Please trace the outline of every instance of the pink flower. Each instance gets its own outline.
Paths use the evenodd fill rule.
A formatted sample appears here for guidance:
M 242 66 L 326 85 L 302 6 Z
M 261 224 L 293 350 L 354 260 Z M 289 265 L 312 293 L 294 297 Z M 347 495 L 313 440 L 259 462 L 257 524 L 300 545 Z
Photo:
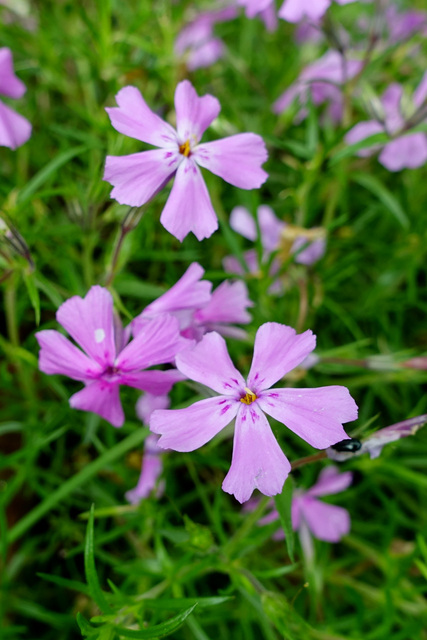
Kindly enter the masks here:
M 217 99 L 210 95 L 199 97 L 189 81 L 185 80 L 176 86 L 175 100 L 177 131 L 149 109 L 137 88 L 129 86 L 124 88 L 116 95 L 118 108 L 106 108 L 113 126 L 119 132 L 160 148 L 120 157 L 107 156 L 104 178 L 114 186 L 110 195 L 122 204 L 139 207 L 148 202 L 171 178 L 176 177 L 171 192 L 159 220 L 169 232 L 182 241 L 191 230 L 199 240 L 209 237 L 218 227 L 218 221 L 199 167 L 208 169 L 234 186 L 245 189 L 259 188 L 267 178 L 267 173 L 260 168 L 267 158 L 267 153 L 262 137 L 252 133 L 237 134 L 217 141 L 199 144 L 204 131 L 219 114 L 220 105 Z
M 11 109 L 0 101 L 0 145 L 14 149 L 24 144 L 30 138 L 32 127 L 28 120 Z M 11 98 L 18 99 L 25 93 L 26 88 L 22 81 L 17 78 L 13 70 L 13 63 L 11 49 L 4 47 L 0 49 L 0 94 Z
M 285 0 L 278 13 L 279 17 L 289 22 L 295 23 L 301 21 L 305 18 L 314 21 L 319 20 L 325 13 L 332 3 L 332 0 Z M 338 4 L 343 5 L 348 4 L 356 0 L 335 0 Z
M 119 395 L 119 385 L 126 385 L 158 395 L 168 393 L 175 382 L 183 377 L 175 370 L 166 371 L 154 370 L 145 371 L 148 367 L 171 362 L 179 351 L 192 344 L 180 336 L 177 318 L 162 316 L 147 323 L 129 344 L 125 344 L 121 328 L 114 322 L 112 296 L 107 290 L 99 286 L 92 286 L 85 298 L 74 296 L 61 305 L 57 311 L 56 318 L 82 350 L 78 348 L 56 330 L 44 330 L 35 334 L 41 348 L 39 356 L 39 369 L 47 374 L 61 374 L 84 383 L 85 387 L 70 398 L 70 407 L 96 413 L 118 428 L 124 424 L 124 416 Z
M 277 18 L 274 4 L 274 0 L 237 0 L 237 4 L 245 8 L 245 13 L 246 17 L 251 19 L 258 15 L 262 19 L 268 31 L 275 31 L 277 28 Z
M 362 68 L 362 62 L 354 59 L 345 59 L 338 51 L 328 51 L 318 60 L 304 69 L 297 80 L 273 103 L 273 111 L 278 114 L 285 111 L 296 99 L 301 106 L 298 116 L 298 121 L 303 120 L 307 115 L 306 105 L 309 94 L 315 106 L 328 102 L 328 112 L 332 121 L 339 122 L 342 116 L 343 101 L 340 85 L 344 84 L 354 77 Z
M 423 119 L 422 109 L 425 105 L 427 97 L 427 73 L 425 73 L 420 84 L 413 94 L 413 108 L 411 113 L 404 115 L 402 111 L 402 105 L 403 87 L 397 83 L 391 84 L 384 93 L 381 99 L 381 103 L 383 112 L 380 116 L 382 120 L 372 120 L 360 122 L 347 133 L 345 137 L 346 143 L 352 145 L 378 133 L 388 133 L 392 139 L 384 145 L 374 145 L 358 151 L 357 155 L 361 157 L 368 157 L 382 148 L 378 161 L 390 171 L 399 171 L 405 168 L 417 168 L 425 164 L 427 160 L 427 136 L 422 132 L 404 135 L 406 123 L 411 117 L 417 117 L 417 112 L 421 114 L 421 119 Z
M 351 524 L 349 513 L 345 508 L 321 502 L 316 498 L 342 492 L 350 486 L 353 478 L 351 472 L 340 473 L 334 466 L 328 466 L 322 470 L 315 485 L 306 491 L 297 489 L 293 494 L 291 511 L 292 519 L 292 526 L 294 531 L 299 531 L 305 554 L 309 556 L 312 554 L 311 547 L 311 542 L 308 537 L 310 533 L 316 538 L 327 542 L 336 543 L 345 535 L 349 533 Z M 271 512 L 260 520 L 260 524 L 267 524 L 280 519 L 277 511 L 274 507 Z M 273 537 L 278 540 L 284 538 L 283 530 L 279 530 Z
M 229 356 L 224 339 L 216 332 L 208 333 L 194 348 L 176 356 L 177 368 L 190 379 L 205 385 L 221 395 L 202 400 L 185 409 L 153 411 L 150 421 L 150 429 L 161 436 L 159 446 L 179 451 L 192 451 L 204 445 L 236 418 L 233 449 L 232 464 L 222 486 L 223 490 L 234 495 L 240 503 L 249 499 L 255 487 L 270 497 L 280 492 L 290 471 L 290 465 L 273 434 L 265 414 L 281 422 L 314 447 L 322 449 L 343 439 L 345 435 L 342 423 L 357 419 L 357 407 L 346 388 L 341 386 L 332 386 L 315 389 L 270 388 L 273 384 L 302 362 L 315 346 L 315 337 L 310 330 L 299 335 L 290 327 L 276 323 L 266 323 L 259 328 L 256 335 L 252 365 L 246 381 L 235 368 Z
M 229 6 L 219 10 L 201 13 L 191 22 L 186 25 L 181 31 L 176 39 L 174 48 L 176 55 L 183 58 L 189 71 L 193 71 L 202 67 L 207 67 L 213 64 L 224 55 L 225 46 L 222 40 L 214 36 L 213 30 L 216 23 L 230 20 L 236 17 L 237 12 L 235 7 Z
M 135 336 L 148 320 L 166 314 L 171 314 L 178 318 L 180 325 L 181 335 L 187 338 L 200 340 L 205 332 L 214 330 L 224 335 L 241 339 L 246 338 L 246 332 L 239 328 L 232 326 L 233 323 L 246 324 L 252 319 L 246 309 L 254 304 L 249 300 L 246 285 L 240 281 L 232 283 L 226 280 L 211 293 L 212 283 L 201 279 L 205 270 L 197 263 L 192 263 L 183 276 L 165 293 L 144 309 L 141 314 L 132 321 L 132 331 Z

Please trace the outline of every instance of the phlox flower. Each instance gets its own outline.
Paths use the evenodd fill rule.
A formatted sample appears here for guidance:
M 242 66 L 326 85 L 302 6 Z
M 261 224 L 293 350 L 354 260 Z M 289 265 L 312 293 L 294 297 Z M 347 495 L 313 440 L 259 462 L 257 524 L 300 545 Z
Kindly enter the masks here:
M 415 434 L 427 421 L 427 413 L 419 416 L 402 421 L 379 430 L 375 432 L 360 442 L 356 440 L 351 440 L 351 443 L 356 442 L 359 446 L 348 448 L 344 447 L 327 449 L 327 455 L 330 459 L 341 462 L 368 452 L 372 460 L 379 457 L 384 446 L 390 443 Z
M 30 138 L 32 127 L 28 120 L 16 112 L 0 101 L 0 146 L 4 146 L 14 150 L 25 143 Z M 9 48 L 5 47 L 0 48 L 0 95 L 16 99 L 22 97 L 26 90 L 24 83 L 15 75 L 13 68 L 12 52 Z
M 265 26 L 268 31 L 275 31 L 277 28 L 277 18 L 274 0 L 237 0 L 237 5 L 244 7 L 246 17 L 251 19 L 257 16 L 263 21 Z
M 390 171 L 399 171 L 405 168 L 417 168 L 425 164 L 427 160 L 427 135 L 421 132 L 403 135 L 408 121 L 413 118 L 419 120 L 425 120 L 425 113 L 421 110 L 426 107 L 427 95 L 427 73 L 425 73 L 418 87 L 413 94 L 411 112 L 404 114 L 402 105 L 403 87 L 397 83 L 392 83 L 385 91 L 381 99 L 381 105 L 382 113 L 378 113 L 378 120 L 372 120 L 360 122 L 347 133 L 345 137 L 347 144 L 354 144 L 378 133 L 387 133 L 392 140 L 384 145 L 374 145 L 358 151 L 357 155 L 361 157 L 367 157 L 382 149 L 378 161 Z
M 149 367 L 173 361 L 177 353 L 192 343 L 179 335 L 179 325 L 177 319 L 171 316 L 163 316 L 146 323 L 135 338 L 126 345 L 125 333 L 113 318 L 113 300 L 109 291 L 99 286 L 93 286 L 84 298 L 75 295 L 61 305 L 56 314 L 57 320 L 81 349 L 74 345 L 62 334 L 55 330 L 44 330 L 35 334 L 41 348 L 39 356 L 39 369 L 46 374 L 61 374 L 84 383 L 84 388 L 72 396 L 69 401 L 72 408 L 93 412 L 99 415 L 116 427 L 123 426 L 124 415 L 119 395 L 119 385 L 125 385 L 158 395 L 168 393 L 175 382 L 183 377 L 176 371 L 144 370 Z
M 425 37 L 427 33 L 427 13 L 424 11 L 411 10 L 409 11 L 399 12 L 395 5 L 390 5 L 386 10 L 384 15 L 389 31 L 388 41 L 391 43 L 395 43 L 410 37 L 415 34 L 420 34 Z
M 224 55 L 225 47 L 223 41 L 215 36 L 213 31 L 215 24 L 235 18 L 237 14 L 236 8 L 230 5 L 219 10 L 201 13 L 181 30 L 175 41 L 174 48 L 176 55 L 184 60 L 188 70 L 193 71 L 199 68 L 207 67 L 213 64 Z
M 304 19 L 315 21 L 319 20 L 325 13 L 332 3 L 332 0 L 285 0 L 278 13 L 279 17 L 289 22 L 296 23 L 301 21 Z M 357 0 L 335 0 L 338 4 L 343 5 L 356 1 Z
M 315 336 L 309 330 L 299 335 L 290 327 L 276 323 L 266 323 L 259 328 L 256 334 L 252 364 L 246 381 L 232 363 L 224 339 L 216 332 L 207 333 L 194 348 L 176 356 L 176 367 L 190 379 L 209 387 L 220 395 L 199 401 L 184 409 L 154 411 L 150 419 L 150 431 L 160 435 L 159 446 L 179 451 L 193 451 L 208 442 L 232 421 L 236 418 L 231 467 L 222 484 L 223 490 L 234 495 L 240 503 L 247 501 L 256 488 L 266 495 L 271 496 L 280 493 L 291 468 L 272 431 L 265 414 L 281 422 L 315 448 L 323 449 L 343 439 L 345 434 L 342 424 L 357 418 L 357 407 L 345 386 L 331 386 L 314 389 L 270 388 L 283 376 L 301 363 L 315 347 Z
M 248 297 L 247 285 L 240 281 L 233 282 L 225 281 L 212 292 L 212 283 L 206 280 L 201 280 L 205 270 L 197 263 L 192 263 L 182 277 L 165 293 L 145 308 L 132 322 L 132 331 L 135 336 L 146 322 L 153 318 L 168 314 L 173 315 L 179 319 L 181 335 L 190 339 L 200 340 L 207 331 L 217 331 L 223 335 L 242 339 L 246 337 L 246 332 L 232 324 L 248 324 L 252 318 L 246 309 L 254 305 Z
M 314 105 L 328 103 L 328 114 L 332 121 L 339 122 L 342 116 L 343 102 L 341 86 L 353 78 L 362 69 L 362 62 L 351 58 L 345 59 L 338 51 L 332 50 L 327 52 L 319 59 L 305 68 L 297 79 L 273 104 L 273 111 L 278 114 L 287 109 L 294 101 L 298 101 L 301 107 L 298 114 L 297 121 L 301 121 L 307 117 L 308 112 L 305 106 L 310 95 Z
M 160 148 L 124 156 L 107 156 L 104 177 L 114 187 L 110 195 L 120 203 L 138 207 L 146 203 L 174 177 L 173 186 L 160 219 L 163 226 L 181 242 L 191 230 L 199 240 L 209 237 L 218 227 L 218 221 L 199 167 L 204 167 L 233 185 L 245 189 L 259 188 L 267 178 L 267 173 L 260 168 L 267 158 L 267 152 L 262 138 L 254 133 L 244 133 L 207 143 L 199 143 L 203 133 L 221 111 L 219 101 L 209 94 L 199 97 L 189 80 L 178 83 L 175 93 L 175 102 L 177 130 L 151 111 L 137 88 L 130 86 L 122 88 L 116 96 L 118 107 L 106 109 L 114 128 L 119 132 Z
M 292 497 L 291 513 L 293 530 L 299 532 L 305 556 L 311 557 L 312 553 L 311 535 L 320 540 L 336 544 L 345 535 L 349 533 L 351 524 L 349 513 L 345 508 L 325 503 L 316 498 L 342 492 L 351 485 L 353 477 L 351 472 L 340 473 L 335 466 L 328 466 L 323 469 L 319 475 L 317 482 L 309 489 L 305 491 L 300 489 L 295 490 Z M 270 513 L 260 520 L 259 524 L 267 524 L 280 519 L 277 511 L 274 507 Z M 278 540 L 283 539 L 285 534 L 280 529 L 273 537 Z

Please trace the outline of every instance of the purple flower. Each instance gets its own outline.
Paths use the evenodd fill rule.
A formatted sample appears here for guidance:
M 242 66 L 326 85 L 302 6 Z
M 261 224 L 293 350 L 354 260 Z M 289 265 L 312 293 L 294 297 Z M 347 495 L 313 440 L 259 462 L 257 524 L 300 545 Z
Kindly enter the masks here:
M 345 461 L 353 457 L 366 453 L 370 454 L 371 459 L 377 458 L 381 453 L 384 446 L 389 443 L 414 434 L 427 422 L 427 413 L 419 416 L 400 422 L 379 430 L 375 432 L 362 441 L 361 445 L 356 451 L 340 451 L 330 448 L 327 449 L 327 454 L 330 459 L 340 462 Z
M 175 41 L 174 49 L 177 56 L 183 58 L 189 71 L 193 71 L 199 68 L 207 67 L 213 64 L 224 55 L 225 46 L 222 40 L 214 36 L 213 29 L 216 23 L 230 20 L 236 17 L 237 11 L 235 7 L 229 6 L 219 10 L 201 13 L 191 22 L 182 29 Z
M 297 489 L 292 496 L 291 516 L 293 530 L 299 532 L 305 556 L 312 557 L 312 548 L 311 535 L 320 540 L 336 544 L 345 535 L 349 533 L 351 524 L 348 511 L 344 508 L 319 501 L 317 498 L 342 492 L 352 484 L 352 472 L 340 473 L 334 466 L 328 466 L 322 470 L 315 485 L 306 491 Z M 277 511 L 274 507 L 270 513 L 260 520 L 258 524 L 268 524 L 280 519 Z M 280 530 L 272 536 L 277 540 L 284 539 L 284 532 Z
M 181 335 L 187 338 L 198 340 L 208 331 L 214 330 L 224 335 L 241 339 L 246 338 L 246 332 L 239 328 L 230 325 L 234 323 L 247 324 L 252 319 L 246 309 L 254 305 L 249 299 L 246 285 L 240 281 L 234 282 L 224 281 L 215 291 L 211 293 L 212 283 L 201 279 L 205 270 L 197 263 L 192 263 L 183 276 L 165 293 L 144 309 L 132 322 L 132 329 L 134 336 L 151 319 L 166 314 L 174 315 L 179 321 Z
M 30 138 L 32 127 L 28 120 L 11 109 L 0 101 L 0 145 L 14 149 L 24 144 Z M 26 88 L 22 81 L 18 79 L 14 73 L 13 66 L 12 52 L 9 48 L 5 47 L 0 48 L 0 94 L 11 98 L 18 99 L 25 93 Z
M 273 104 L 273 111 L 278 114 L 284 111 L 297 99 L 301 107 L 298 114 L 298 121 L 303 120 L 307 115 L 306 103 L 309 95 L 316 106 L 324 103 L 328 103 L 328 112 L 331 119 L 336 122 L 340 121 L 342 116 L 343 102 L 341 86 L 353 78 L 362 69 L 362 62 L 351 58 L 346 60 L 338 51 L 328 51 L 318 60 L 304 69 L 295 83 L 290 86 Z
M 165 228 L 181 242 L 191 230 L 199 240 L 209 237 L 218 227 L 218 221 L 199 167 L 208 169 L 234 186 L 245 189 L 259 188 L 267 178 L 267 173 L 260 168 L 267 158 L 267 152 L 262 138 L 254 133 L 242 133 L 212 142 L 199 144 L 204 131 L 219 114 L 220 105 L 217 99 L 210 95 L 199 97 L 189 81 L 185 80 L 177 85 L 175 99 L 177 131 L 150 110 L 137 88 L 129 86 L 122 89 L 116 96 L 118 107 L 106 109 L 114 128 L 124 134 L 160 148 L 120 157 L 107 155 L 104 178 L 114 186 L 110 195 L 120 203 L 138 207 L 148 202 L 171 178 L 175 177 L 171 192 L 159 220 Z
M 245 8 L 245 13 L 246 17 L 251 19 L 258 15 L 262 20 L 267 30 L 271 32 L 277 30 L 277 18 L 274 4 L 274 0 L 237 0 L 238 5 Z
M 154 370 L 145 371 L 148 367 L 171 362 L 179 351 L 192 344 L 180 336 L 177 318 L 170 316 L 163 316 L 146 323 L 135 338 L 129 344 L 125 344 L 124 333 L 114 320 L 112 295 L 107 290 L 99 286 L 93 286 L 84 298 L 74 296 L 61 305 L 57 311 L 56 318 L 82 350 L 79 349 L 62 334 L 54 330 L 44 330 L 35 334 L 41 348 L 39 356 L 39 369 L 47 374 L 61 374 L 84 383 L 84 388 L 69 399 L 70 407 L 96 413 L 118 428 L 124 424 L 124 415 L 119 396 L 119 385 L 126 385 L 158 395 L 168 393 L 175 382 L 183 377 L 175 370 L 166 371 Z
M 345 434 L 342 423 L 357 419 L 357 407 L 345 386 L 331 386 L 314 389 L 270 388 L 273 384 L 302 362 L 315 346 L 315 337 L 310 330 L 299 335 L 290 327 L 276 323 L 266 323 L 259 328 L 256 335 L 252 365 L 246 381 L 235 368 L 229 356 L 224 338 L 214 332 L 205 335 L 195 347 L 176 357 L 177 368 L 190 379 L 205 385 L 221 395 L 202 400 L 185 409 L 153 411 L 150 421 L 150 429 L 161 436 L 159 446 L 179 451 L 192 451 L 204 445 L 236 418 L 231 467 L 222 485 L 223 490 L 234 495 L 240 503 L 249 499 L 255 487 L 270 497 L 280 492 L 290 471 L 290 465 L 273 434 L 265 414 L 284 424 L 315 448 L 323 449 L 341 440 Z
M 389 37 L 388 39 L 390 43 L 395 43 L 410 37 L 414 34 L 419 33 L 424 36 L 426 35 L 427 25 L 427 13 L 425 12 L 412 10 L 403 12 L 399 12 L 395 5 L 390 5 L 385 12 L 385 17 L 389 30 Z
M 420 84 L 413 94 L 413 105 L 411 113 L 404 114 L 402 107 L 403 87 L 397 83 L 391 84 L 384 93 L 381 99 L 382 113 L 378 115 L 380 119 L 360 122 L 346 134 L 345 141 L 351 145 L 366 139 L 378 133 L 386 133 L 393 139 L 384 145 L 378 144 L 358 151 L 357 155 L 361 157 L 367 157 L 382 149 L 378 161 L 390 171 L 399 171 L 405 168 L 416 168 L 424 165 L 427 160 L 427 136 L 423 133 L 404 134 L 406 125 L 410 118 L 417 118 L 417 112 L 422 113 L 427 97 L 427 73 L 425 73 Z M 420 119 L 424 119 L 422 115 Z
M 332 0 L 285 0 L 278 13 L 279 17 L 289 22 L 296 23 L 306 19 L 313 21 L 318 21 L 325 13 L 332 3 Z M 338 4 L 343 5 L 348 4 L 356 0 L 335 0 Z

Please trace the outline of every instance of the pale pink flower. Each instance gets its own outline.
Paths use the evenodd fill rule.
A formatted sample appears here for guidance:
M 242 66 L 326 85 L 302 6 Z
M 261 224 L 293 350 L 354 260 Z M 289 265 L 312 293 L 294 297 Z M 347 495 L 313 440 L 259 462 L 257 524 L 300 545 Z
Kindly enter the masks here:
M 158 395 L 168 393 L 173 385 L 182 375 L 176 371 L 144 370 L 153 366 L 171 362 L 179 351 L 193 344 L 180 336 L 178 320 L 171 316 L 162 316 L 147 322 L 135 338 L 127 344 L 123 332 L 113 316 L 113 299 L 108 290 L 94 285 L 84 298 L 75 295 L 60 306 L 56 315 L 57 320 L 81 348 L 80 350 L 62 334 L 54 330 L 44 330 L 35 334 L 41 348 L 39 356 L 39 369 L 47 374 L 61 374 L 84 383 L 85 387 L 70 398 L 70 407 L 96 413 L 118 428 L 124 424 L 124 415 L 119 395 L 119 385 L 132 387 Z
M 24 144 L 30 138 L 32 127 L 28 120 L 0 101 L 0 145 L 14 149 Z M 26 90 L 24 83 L 15 75 L 13 68 L 12 52 L 9 48 L 5 47 L 0 48 L 0 95 L 16 99 L 22 97 Z
M 116 96 L 118 107 L 106 109 L 114 128 L 124 134 L 160 148 L 124 156 L 107 156 L 104 178 L 114 186 L 110 195 L 122 204 L 139 207 L 151 200 L 166 184 L 171 178 L 175 177 L 171 192 L 159 220 L 165 228 L 181 241 L 192 231 L 199 241 L 208 237 L 218 228 L 218 221 L 199 167 L 208 169 L 234 186 L 245 189 L 259 188 L 267 178 L 267 173 L 260 167 L 267 159 L 267 152 L 262 138 L 254 133 L 242 133 L 212 142 L 199 143 L 203 133 L 220 112 L 220 105 L 217 99 L 210 95 L 199 97 L 189 81 L 185 80 L 177 85 L 175 99 L 177 130 L 151 111 L 137 88 L 129 86 L 122 89 Z
M 332 0 L 285 0 L 278 13 L 279 17 L 289 22 L 296 23 L 306 19 L 313 21 L 318 21 L 326 12 L 332 3 Z M 336 0 L 337 4 L 344 5 L 355 1 L 357 0 Z
M 331 386 L 314 389 L 270 388 L 283 376 L 301 363 L 315 347 L 315 337 L 310 330 L 299 335 L 290 327 L 276 323 L 266 323 L 259 328 L 256 335 L 252 365 L 246 381 L 235 368 L 229 356 L 224 339 L 216 332 L 206 334 L 196 346 L 177 356 L 176 363 L 179 370 L 190 379 L 205 385 L 220 395 L 199 401 L 184 409 L 154 411 L 150 420 L 150 429 L 161 436 L 159 446 L 179 451 L 192 451 L 202 446 L 222 430 L 235 418 L 236 422 L 231 466 L 222 486 L 223 490 L 234 495 L 239 502 L 246 502 L 256 487 L 266 495 L 272 496 L 282 491 L 283 485 L 290 471 L 290 465 L 273 434 L 265 414 L 284 424 L 315 448 L 323 449 L 343 439 L 345 434 L 342 424 L 357 418 L 357 407 L 345 386 Z

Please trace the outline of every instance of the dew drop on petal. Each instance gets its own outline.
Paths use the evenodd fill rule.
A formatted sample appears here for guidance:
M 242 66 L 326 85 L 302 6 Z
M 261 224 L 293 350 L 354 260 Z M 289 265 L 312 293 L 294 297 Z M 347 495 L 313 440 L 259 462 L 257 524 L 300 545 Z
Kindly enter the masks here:
M 94 331 L 95 342 L 98 344 L 102 342 L 105 338 L 105 331 L 101 328 L 99 328 Z

